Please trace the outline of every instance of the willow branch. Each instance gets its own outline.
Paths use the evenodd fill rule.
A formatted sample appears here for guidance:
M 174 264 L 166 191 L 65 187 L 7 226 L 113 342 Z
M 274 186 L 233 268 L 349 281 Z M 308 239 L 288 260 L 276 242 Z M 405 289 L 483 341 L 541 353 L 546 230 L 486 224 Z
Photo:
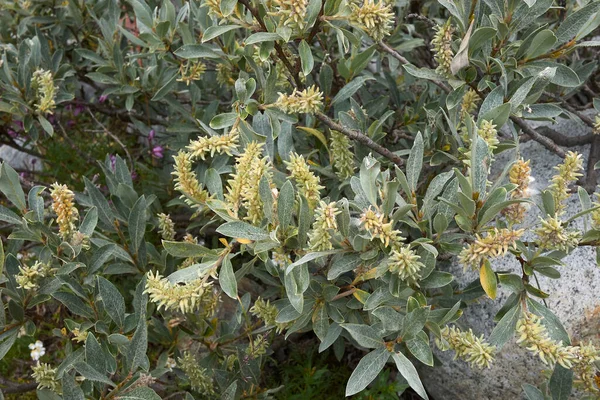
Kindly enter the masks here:
M 510 119 L 521 129 L 523 133 L 529 136 L 534 140 L 541 144 L 549 150 L 553 152 L 562 158 L 566 158 L 566 151 L 562 147 L 558 146 L 555 142 L 539 133 L 534 129 L 529 126 L 525 121 L 520 118 L 511 115 Z
M 351 139 L 356 141 L 364 145 L 388 159 L 398 166 L 401 167 L 405 164 L 403 159 L 386 148 L 380 145 L 367 136 L 360 132 L 349 129 L 336 122 L 321 112 L 315 114 L 317 118 L 330 128 L 330 129 L 338 131 Z

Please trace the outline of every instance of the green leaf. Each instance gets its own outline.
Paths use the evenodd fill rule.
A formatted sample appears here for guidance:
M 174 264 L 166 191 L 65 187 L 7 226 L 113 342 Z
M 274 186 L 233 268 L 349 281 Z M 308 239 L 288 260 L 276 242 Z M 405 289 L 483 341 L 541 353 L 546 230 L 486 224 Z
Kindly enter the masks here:
M 259 32 L 251 35 L 245 40 L 245 45 L 249 45 L 257 43 L 265 42 L 269 42 L 281 40 L 283 39 L 278 33 L 264 32 Z
M 207 58 L 216 59 L 221 56 L 209 47 L 205 45 L 199 45 L 195 44 L 193 45 L 185 45 L 181 47 L 175 51 L 175 55 L 182 58 L 187 59 Z
M 490 335 L 489 339 L 489 343 L 496 346 L 500 349 L 513 335 L 515 331 L 517 323 L 521 313 L 521 307 L 519 303 L 518 303 L 507 312 L 498 323 Z
M 571 343 L 569 336 L 562 324 L 559 318 L 546 307 L 536 301 L 531 299 L 527 299 L 527 304 L 530 311 L 537 315 L 542 317 L 541 323 L 545 326 L 551 339 L 561 341 L 565 345 L 570 345 Z
M 277 206 L 278 222 L 279 220 L 280 228 L 284 231 L 288 227 L 292 219 L 295 197 L 295 193 L 294 188 L 291 182 L 287 180 L 282 187 L 278 197 Z
M 135 203 L 129 215 L 128 222 L 128 227 L 130 239 L 132 245 L 132 249 L 136 254 L 144 238 L 146 223 L 146 213 L 147 203 L 144 195 L 141 195 Z
M 3 358 L 8 352 L 12 347 L 14 343 L 17 338 L 20 328 L 18 326 L 17 328 L 13 328 L 13 330 L 8 332 L 4 333 L 5 337 L 0 344 L 0 360 L 4 359 Z
M 111 380 L 106 377 L 101 373 L 88 364 L 84 362 L 79 362 L 73 365 L 76 371 L 81 375 L 87 379 L 96 382 L 103 383 L 109 385 L 113 387 L 116 386 Z
M 40 124 L 46 133 L 48 133 L 51 137 L 54 133 L 54 129 L 51 123 L 44 117 L 40 115 L 38 117 L 38 122 L 39 120 Z
M 406 169 L 406 177 L 411 191 L 415 192 L 420 174 L 422 169 L 423 164 L 424 144 L 422 136 L 420 131 L 415 138 L 413 145 L 408 158 Z
M 221 35 L 232 30 L 242 28 L 238 25 L 217 25 L 209 27 L 203 34 L 201 42 L 204 43 Z
M 305 76 L 308 76 L 311 72 L 314 66 L 314 59 L 310 47 L 306 41 L 302 40 L 299 46 L 299 54 L 301 61 L 302 71 Z
M 354 338 L 359 345 L 368 348 L 378 348 L 384 346 L 384 342 L 383 340 L 374 328 L 368 325 L 360 324 L 342 324 L 341 326 Z
M 569 369 L 563 367 L 557 363 L 554 368 L 554 370 L 549 383 L 549 389 L 553 400 L 568 400 L 570 396 L 572 388 L 573 382 L 573 371 Z
M 335 279 L 344 273 L 351 271 L 355 269 L 364 262 L 363 261 L 358 254 L 351 253 L 349 254 L 345 254 L 338 258 L 334 259 L 331 266 L 328 271 L 327 275 L 327 279 L 331 281 Z
M 420 379 L 416 369 L 414 366 L 406 356 L 400 352 L 396 352 L 392 356 L 400 373 L 406 380 L 413 390 L 422 398 L 426 400 L 429 399 Z
M 227 295 L 233 299 L 237 299 L 237 281 L 235 275 L 233 271 L 233 267 L 231 261 L 229 257 L 224 257 L 219 274 L 219 283 L 222 289 Z
M 330 250 L 326 251 L 309 253 L 302 257 L 298 260 L 291 264 L 286 268 L 286 275 L 290 273 L 290 272 L 297 267 L 319 258 L 334 254 L 340 253 L 343 250 Z
M 417 335 L 412 339 L 406 341 L 406 345 L 411 354 L 420 361 L 426 365 L 433 366 L 433 355 L 427 339 L 427 335 L 422 331 L 423 335 Z
M 235 113 L 225 113 L 214 116 L 209 124 L 211 128 L 216 129 L 223 129 L 234 125 L 239 116 Z
M 79 231 L 84 234 L 90 236 L 92 235 L 96 227 L 98 220 L 98 211 L 97 207 L 93 206 L 87 212 L 79 228 Z
M 148 387 L 138 387 L 134 389 L 123 394 L 120 394 L 116 397 L 120 400 L 161 400 L 161 398 L 155 391 Z
M 1 239 L 0 241 L 0 275 L 1 277 L 4 271 L 5 255 L 3 244 Z M 3 316 L 4 311 L 2 310 L 4 309 L 0 310 L 0 314 L 2 314 Z M 2 321 L 2 316 L 0 316 L 0 322 Z M 0 325 L 0 327 L 3 327 L 3 323 L 1 324 Z M 3 307 L 3 305 L 0 305 L 0 307 Z
M 545 398 L 542 392 L 537 388 L 536 387 L 529 384 L 524 384 L 522 387 L 525 394 L 528 400 L 545 400 Z
M 106 354 L 97 340 L 93 333 L 89 332 L 85 340 L 85 344 L 84 348 L 85 352 L 85 361 L 93 368 L 97 371 L 105 374 L 107 371 L 107 358 Z
M 600 10 L 600 2 L 596 1 L 588 3 L 588 4 L 574 13 L 570 13 L 560 25 L 556 32 L 556 36 L 557 40 L 556 45 L 560 45 L 570 40 L 575 37 L 584 25 L 596 11 Z
M 191 257 L 195 258 L 198 257 L 202 257 L 213 254 L 213 251 L 205 247 L 195 243 L 170 241 L 163 240 L 162 243 L 167 253 L 171 255 L 176 257 L 187 258 Z
M 18 225 L 22 224 L 22 220 L 19 216 L 9 209 L 5 207 L 0 205 L 0 221 L 3 221 L 12 224 Z
M 485 194 L 488 174 L 489 162 L 490 160 L 488 147 L 485 141 L 484 141 L 478 134 L 472 144 L 471 155 L 471 166 L 470 170 L 471 186 L 474 192 L 478 192 L 481 199 Z
M 123 328 L 125 320 L 125 304 L 124 299 L 117 287 L 103 277 L 97 276 L 98 282 L 99 292 L 108 315 L 120 328 Z
M 445 79 L 434 71 L 436 70 L 426 68 L 418 68 L 411 64 L 402 65 L 408 74 L 418 78 L 435 81 L 440 81 Z
M 430 309 L 426 307 L 419 307 L 409 312 L 405 315 L 402 329 L 401 336 L 406 339 L 410 339 L 415 335 L 422 330 L 426 322 L 430 312 Z
M 76 382 L 73 376 L 69 374 L 64 374 L 62 378 L 62 384 L 63 400 L 85 400 L 84 394 L 82 390 Z
M 451 273 L 440 271 L 432 271 L 430 275 L 425 279 L 419 282 L 419 286 L 422 288 L 440 288 L 447 285 L 453 281 L 455 277 Z
M 365 82 L 369 80 L 373 80 L 375 78 L 362 76 L 358 77 L 349 83 L 344 86 L 336 95 L 331 101 L 331 105 L 334 105 L 338 103 L 348 99 L 362 87 L 363 87 Z
M 557 40 L 556 37 L 552 31 L 548 29 L 544 29 L 536 34 L 531 43 L 527 51 L 526 57 L 529 59 L 534 58 L 541 55 L 546 53 L 553 47 Z
M 217 232 L 225 236 L 234 238 L 251 240 L 256 241 L 264 240 L 269 238 L 269 234 L 262 229 L 256 227 L 247 223 L 239 221 L 232 221 L 234 222 L 229 222 L 222 225 L 216 229 Z
M 497 279 L 495 274 L 490 265 L 489 261 L 486 259 L 483 264 L 480 268 L 480 282 L 484 290 L 488 296 L 492 299 L 496 299 L 497 287 Z
M 380 163 L 376 161 L 372 156 L 366 156 L 361 164 L 359 177 L 360 179 L 361 187 L 370 203 L 377 208 L 378 191 L 377 178 L 380 172 Z
M 15 170 L 6 162 L 3 162 L 0 167 L 0 192 L 2 192 L 10 202 L 22 212 L 24 212 L 27 208 L 24 191 L 21 187 L 19 176 Z
M 146 371 L 149 367 L 148 357 L 146 356 L 148 345 L 148 333 L 146 319 L 146 307 L 148 299 L 148 294 L 143 294 L 138 298 L 139 304 L 135 311 L 138 317 L 136 329 L 134 334 L 126 350 L 125 355 L 129 367 L 129 371 L 133 373 L 141 366 Z M 138 289 L 136 291 L 136 297 L 138 290 L 143 290 L 145 286 L 145 279 L 142 279 L 138 285 Z
M 388 360 L 389 360 L 390 354 L 386 348 L 382 348 L 374 350 L 362 358 L 350 377 L 346 387 L 345 395 L 350 396 L 359 392 L 366 388 L 378 375 L 384 367 Z
M 484 114 L 478 117 L 478 121 L 486 120 L 491 122 L 499 129 L 506 123 L 510 115 L 511 109 L 511 103 L 509 102 L 498 106 L 488 111 Z
M 115 220 L 114 214 L 108 202 L 104 196 L 96 186 L 90 181 L 84 177 L 85 186 L 89 196 L 92 203 L 98 210 L 98 215 L 101 221 L 107 225 L 107 227 L 112 227 Z
M 64 304 L 71 312 L 80 316 L 88 318 L 93 318 L 94 314 L 92 308 L 87 304 L 83 302 L 81 298 L 71 293 L 63 292 L 55 292 L 51 293 L 52 297 Z

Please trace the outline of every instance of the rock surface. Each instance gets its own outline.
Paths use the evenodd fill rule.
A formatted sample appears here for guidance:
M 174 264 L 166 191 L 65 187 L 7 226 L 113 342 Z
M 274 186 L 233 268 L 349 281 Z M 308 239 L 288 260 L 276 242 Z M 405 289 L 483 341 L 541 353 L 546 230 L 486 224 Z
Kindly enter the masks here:
M 422 368 L 420 372 L 426 388 L 436 400 L 503 400 L 524 398 L 521 386 L 526 383 L 539 386 L 545 379 L 541 371 L 546 367 L 541 361 L 519 346 L 512 339 L 500 351 L 492 367 L 486 370 L 472 369 L 465 363 L 459 360 L 453 360 L 453 351 L 435 353 L 446 364 L 442 367 Z M 560 319 L 574 342 L 592 339 L 597 343 L 600 338 L 600 269 L 596 263 L 595 248 L 583 247 L 575 250 L 563 260 L 565 265 L 558 268 L 562 275 L 557 281 L 540 276 L 540 288 L 551 295 L 546 301 L 548 306 Z M 549 181 L 554 174 L 554 167 L 562 160 L 532 140 L 520 145 L 520 153 L 524 159 L 531 159 L 532 175 L 536 180 L 532 183 L 533 201 L 541 203 L 539 192 L 547 187 Z M 499 287 L 497 300 L 484 299 L 468 308 L 460 321 L 464 326 L 471 327 L 475 333 L 488 337 L 494 327 L 493 318 L 511 293 L 508 289 Z M 569 120 L 563 120 L 551 127 L 564 135 L 583 135 L 592 132 L 585 125 Z M 455 275 L 462 287 L 478 277 L 477 272 L 468 270 L 464 273 L 461 265 L 453 264 L 450 271 Z M 495 271 L 510 270 L 520 274 L 520 267 L 514 258 L 508 257 L 491 262 Z M 498 156 L 494 166 L 498 171 L 514 158 L 514 151 L 507 151 Z M 575 193 L 568 201 L 567 215 L 571 216 L 582 210 L 578 197 Z M 530 226 L 536 222 L 539 210 L 531 208 L 523 227 Z M 586 162 L 590 146 L 568 149 L 581 152 Z M 580 219 L 577 226 L 583 229 L 583 223 Z

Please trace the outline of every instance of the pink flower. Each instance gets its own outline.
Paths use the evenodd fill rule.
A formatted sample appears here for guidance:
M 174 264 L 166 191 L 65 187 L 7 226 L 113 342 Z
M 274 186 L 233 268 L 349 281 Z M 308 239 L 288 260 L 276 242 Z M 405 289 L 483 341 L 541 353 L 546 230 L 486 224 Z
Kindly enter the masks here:
M 113 172 L 115 171 L 116 167 L 116 156 L 111 154 L 109 157 L 111 165 L 111 168 Z
M 150 130 L 150 131 L 148 135 L 148 139 L 151 143 L 154 139 L 155 135 L 155 130 L 154 129 Z
M 151 153 L 153 157 L 158 159 L 162 159 L 164 155 L 163 152 L 163 147 L 161 146 L 156 146 L 152 148 Z
M 100 103 L 104 103 L 108 98 L 108 95 L 101 95 L 98 100 Z

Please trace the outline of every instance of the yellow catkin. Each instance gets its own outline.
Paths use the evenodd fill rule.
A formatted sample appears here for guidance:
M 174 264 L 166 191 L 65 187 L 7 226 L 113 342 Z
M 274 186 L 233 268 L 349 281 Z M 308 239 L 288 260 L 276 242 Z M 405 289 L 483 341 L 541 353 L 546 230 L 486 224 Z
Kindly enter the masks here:
M 74 205 L 74 193 L 65 185 L 61 185 L 57 183 L 54 183 L 50 194 L 53 201 L 52 207 L 57 216 L 56 220 L 59 228 L 59 233 L 62 238 L 67 241 L 70 239 L 75 229 L 75 223 L 78 219 L 78 212 Z

